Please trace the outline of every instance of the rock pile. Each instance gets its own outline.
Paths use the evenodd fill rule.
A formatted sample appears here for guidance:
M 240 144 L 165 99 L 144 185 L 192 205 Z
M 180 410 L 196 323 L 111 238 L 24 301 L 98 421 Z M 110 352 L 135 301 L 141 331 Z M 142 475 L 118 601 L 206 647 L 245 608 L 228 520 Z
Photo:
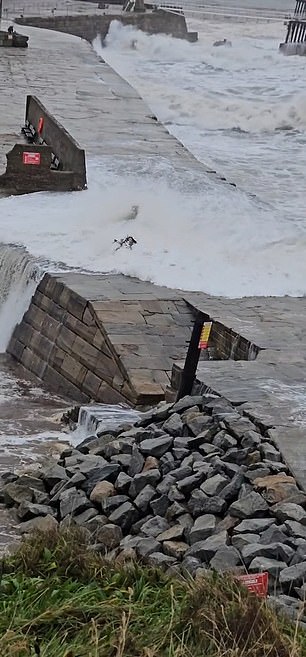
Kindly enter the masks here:
M 300 491 L 269 436 L 269 430 L 265 434 L 225 399 L 206 396 L 188 396 L 173 404 L 162 404 L 147 413 L 134 425 L 88 438 L 76 448 L 69 447 L 63 451 L 59 461 L 30 475 L 4 474 L 1 485 L 1 497 L 6 505 L 15 507 L 22 534 L 35 527 L 46 528 L 72 522 L 85 527 L 93 538 L 94 548 L 122 560 L 138 557 L 155 566 L 186 571 L 194 575 L 209 567 L 221 572 L 233 571 L 237 573 L 267 571 L 270 577 L 270 588 L 278 605 L 291 605 L 294 614 L 298 604 L 298 598 L 305 599 L 306 589 L 306 495 Z

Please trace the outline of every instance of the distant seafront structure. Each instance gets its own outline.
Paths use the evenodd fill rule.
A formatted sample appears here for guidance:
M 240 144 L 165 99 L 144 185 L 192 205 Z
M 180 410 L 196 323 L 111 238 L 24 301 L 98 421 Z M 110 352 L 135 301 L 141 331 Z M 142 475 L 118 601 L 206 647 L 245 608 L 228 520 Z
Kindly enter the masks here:
M 306 0 L 296 0 L 294 15 L 287 20 L 287 32 L 285 42 L 280 44 L 279 48 L 282 53 L 288 55 L 306 55 Z

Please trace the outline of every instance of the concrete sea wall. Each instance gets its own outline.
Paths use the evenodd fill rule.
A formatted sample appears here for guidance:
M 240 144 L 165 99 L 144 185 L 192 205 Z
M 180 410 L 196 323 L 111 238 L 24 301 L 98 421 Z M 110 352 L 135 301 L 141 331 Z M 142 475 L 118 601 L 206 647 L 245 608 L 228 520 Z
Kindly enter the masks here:
M 119 21 L 125 25 L 131 25 L 151 34 L 156 34 L 161 33 L 184 39 L 189 39 L 185 16 L 161 10 L 153 12 L 122 14 L 95 15 L 79 16 L 74 15 L 66 16 L 42 17 L 32 17 L 16 18 L 15 22 L 22 25 L 26 25 L 68 33 L 85 39 L 91 42 L 97 35 L 101 35 L 102 41 L 106 37 L 111 22 L 115 20 Z M 191 33 L 190 40 L 195 40 L 195 33 Z

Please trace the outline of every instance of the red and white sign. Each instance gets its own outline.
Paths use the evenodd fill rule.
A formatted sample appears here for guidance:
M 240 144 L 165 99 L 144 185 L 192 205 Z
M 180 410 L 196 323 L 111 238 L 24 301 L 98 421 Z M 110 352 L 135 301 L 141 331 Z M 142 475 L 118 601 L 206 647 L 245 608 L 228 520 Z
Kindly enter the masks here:
M 254 593 L 261 597 L 266 597 L 268 590 L 268 572 L 260 573 L 245 575 L 237 576 L 237 579 L 243 583 L 247 587 L 249 591 Z
M 41 161 L 41 157 L 40 153 L 34 152 L 23 152 L 23 164 L 26 165 L 40 165 Z

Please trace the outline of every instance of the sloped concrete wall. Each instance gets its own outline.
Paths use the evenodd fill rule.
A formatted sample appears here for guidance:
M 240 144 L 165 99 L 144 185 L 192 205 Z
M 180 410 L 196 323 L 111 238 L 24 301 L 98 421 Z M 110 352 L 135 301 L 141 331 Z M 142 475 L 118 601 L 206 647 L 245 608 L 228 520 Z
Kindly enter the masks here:
M 118 14 L 78 16 L 74 15 L 68 16 L 40 17 L 34 17 L 16 18 L 15 22 L 19 24 L 54 30 L 71 34 L 85 39 L 91 42 L 97 35 L 101 35 L 102 39 L 106 37 L 111 22 L 115 20 L 122 22 L 125 25 L 132 25 L 150 34 L 154 34 L 161 33 L 171 35 L 178 38 L 188 38 L 188 34 L 186 22 L 184 16 L 161 10 L 151 13 L 144 13 Z

